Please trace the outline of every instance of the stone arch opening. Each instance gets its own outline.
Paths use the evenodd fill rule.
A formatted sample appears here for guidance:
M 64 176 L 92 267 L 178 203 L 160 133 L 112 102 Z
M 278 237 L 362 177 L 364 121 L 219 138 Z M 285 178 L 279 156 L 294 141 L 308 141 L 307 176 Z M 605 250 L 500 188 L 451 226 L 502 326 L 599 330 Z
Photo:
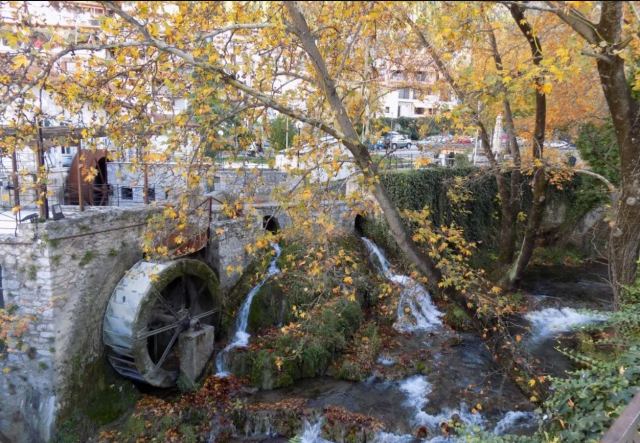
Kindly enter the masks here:
M 263 229 L 272 233 L 272 234 L 276 234 L 279 231 L 280 227 L 278 220 L 275 216 L 271 215 L 267 215 L 263 217 Z
M 357 234 L 361 236 L 365 235 L 364 234 L 364 229 L 366 220 L 364 216 L 360 214 L 357 214 L 354 220 L 354 229 Z

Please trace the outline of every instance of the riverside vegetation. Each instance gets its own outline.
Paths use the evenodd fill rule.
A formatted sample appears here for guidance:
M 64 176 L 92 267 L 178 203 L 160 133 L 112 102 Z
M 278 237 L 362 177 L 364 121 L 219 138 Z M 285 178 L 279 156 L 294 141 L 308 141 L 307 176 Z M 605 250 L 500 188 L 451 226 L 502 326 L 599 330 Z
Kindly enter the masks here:
M 355 225 L 360 234 L 327 238 L 318 242 L 281 237 L 281 254 L 274 258 L 267 241 L 263 242 L 263 255 L 229 294 L 229 307 L 222 321 L 229 341 L 233 340 L 240 308 L 253 287 L 257 288 L 246 318 L 247 345 L 229 352 L 226 366 L 232 377 L 209 376 L 200 386 L 182 387 L 192 392 L 164 397 L 144 396 L 129 416 L 93 437 L 102 441 L 150 441 L 159 434 L 165 441 L 191 441 L 253 438 L 262 435 L 301 436 L 305 442 L 322 437 L 337 441 L 422 437 L 455 436 L 461 441 L 585 441 L 598 438 L 631 396 L 637 381 L 632 365 L 638 348 L 618 338 L 637 335 L 638 325 L 634 312 L 625 308 L 560 343 L 564 346 L 554 358 L 570 357 L 578 371 L 567 378 L 539 375 L 526 383 L 552 383 L 551 394 L 543 403 L 526 397 L 506 378 L 494 383 L 503 386 L 500 391 L 483 381 L 474 386 L 469 374 L 438 366 L 439 359 L 450 369 L 470 358 L 491 360 L 474 337 L 475 323 L 466 309 L 441 299 L 432 308 L 428 292 L 420 305 L 398 307 L 408 277 L 389 278 L 386 250 L 395 269 L 420 279 L 395 245 L 382 219 L 357 217 Z M 439 190 L 444 197 L 435 211 L 423 212 L 443 226 L 467 223 L 481 233 L 483 254 L 492 256 L 491 220 L 495 215 L 491 191 L 472 204 L 488 206 L 476 219 L 450 199 L 452 194 Z M 536 266 L 554 264 L 579 272 L 583 257 L 556 245 L 540 249 L 533 261 Z M 563 190 L 574 204 L 567 217 L 580 217 L 572 211 L 586 212 L 603 200 L 590 195 L 591 183 L 580 180 Z M 373 401 L 384 411 L 388 398 L 407 411 L 408 421 L 368 413 L 361 404 Z M 410 188 L 430 174 L 422 171 L 384 178 L 396 182 L 389 189 Z M 504 309 L 511 305 L 513 316 L 521 318 L 527 294 L 504 294 Z M 452 169 L 445 179 L 432 180 L 424 189 L 445 188 L 463 173 Z M 540 334 L 545 347 L 554 347 L 553 338 L 525 327 L 519 335 Z M 474 363 L 471 371 L 488 374 L 496 371 L 495 365 Z M 420 205 L 433 194 L 425 190 L 412 195 L 411 204 Z M 432 321 L 419 326 L 419 310 L 432 309 Z M 514 335 L 518 346 L 536 348 L 537 342 Z M 588 324 L 599 317 L 586 313 L 574 325 Z M 402 315 L 408 315 L 410 328 L 404 330 L 396 326 Z M 354 397 L 355 405 L 330 393 L 336 391 Z M 440 389 L 455 393 L 453 402 L 440 395 Z M 266 274 L 269 262 L 281 271 Z M 373 242 L 365 242 L 358 235 L 369 237 Z M 561 327 L 553 333 L 570 333 Z M 266 392 L 253 395 L 255 387 Z M 564 222 L 555 229 L 566 229 Z
M 15 21 L 0 35 L 11 49 L 0 69 L 0 113 L 11 125 L 0 141 L 1 152 L 11 157 L 41 134 L 40 122 L 55 121 L 82 135 L 88 149 L 96 150 L 100 134 L 108 134 L 114 160 L 132 152 L 131 173 L 166 163 L 185 182 L 148 232 L 142 247 L 148 259 L 165 259 L 169 250 L 153 241 L 163 231 L 184 233 L 194 195 L 215 182 L 216 168 L 208 159 L 242 150 L 269 130 L 271 111 L 293 122 L 298 133 L 285 155 L 298 160 L 290 172 L 302 179 L 295 189 L 274 194 L 304 237 L 283 232 L 282 247 L 301 250 L 284 254 L 280 273 L 265 283 L 264 291 L 297 270 L 305 270 L 281 287 L 287 301 L 273 302 L 278 320 L 255 312 L 256 334 L 244 351 L 230 355 L 230 365 L 259 387 L 295 388 L 302 376 L 334 373 L 370 380 L 332 387 L 337 391 L 354 388 L 351 405 L 319 404 L 321 418 L 305 415 L 310 403 L 288 398 L 279 403 L 288 425 L 274 429 L 272 416 L 262 417 L 265 427 L 248 420 L 244 429 L 290 436 L 304 428 L 301 439 L 368 440 L 446 439 L 472 428 L 471 438 L 489 431 L 495 439 L 508 430 L 532 434 L 530 420 L 543 428 L 533 437 L 539 440 L 595 439 L 615 417 L 623 400 L 583 392 L 584 385 L 566 385 L 566 392 L 576 392 L 547 406 L 562 386 L 539 367 L 529 350 L 554 349 L 545 337 L 568 333 L 566 327 L 601 321 L 602 315 L 579 314 L 568 306 L 545 306 L 559 294 L 529 294 L 521 286 L 540 247 L 564 248 L 564 235 L 596 197 L 588 188 L 570 202 L 566 226 L 549 229 L 544 222 L 555 193 L 569 188 L 578 172 L 608 183 L 607 256 L 615 310 L 627 324 L 633 308 L 640 242 L 640 164 L 638 10 L 634 2 L 547 2 L 541 7 L 530 2 L 230 2 L 182 2 L 168 9 L 163 2 L 104 3 L 97 38 L 68 39 L 67 30 L 43 30 L 29 8 L 17 8 Z M 422 175 L 384 176 L 385 162 L 369 154 L 365 139 L 377 140 L 387 128 L 371 127 L 372 116 L 381 108 L 380 55 L 395 62 L 409 89 L 456 98 L 442 116 L 455 132 L 477 135 L 491 178 L 464 173 L 434 193 L 416 192 L 421 183 L 441 184 Z M 237 378 L 208 378 L 200 389 L 178 398 L 145 397 L 120 431 L 105 430 L 104 439 L 216 440 L 238 434 L 238 418 L 231 412 L 259 410 L 244 405 L 243 385 Z M 335 223 L 321 213 L 347 163 L 362 192 L 349 199 L 357 213 L 376 214 L 379 238 L 367 232 L 380 256 L 389 256 L 393 267 L 381 275 L 366 264 L 370 257 L 359 238 L 336 237 Z M 574 338 L 572 347 L 587 356 L 573 359 L 593 362 L 585 375 L 608 374 L 606 383 L 618 383 L 625 399 L 634 380 L 623 340 L 634 341 L 634 330 L 616 326 L 599 334 L 613 343 Z M 583 164 L 574 165 L 547 145 L 551 134 L 576 133 L 576 124 L 610 120 L 616 155 L 591 145 L 592 168 L 602 168 L 598 157 L 605 157 L 615 185 Z M 222 328 L 230 340 L 236 331 L 238 307 L 264 277 L 267 256 L 245 291 L 238 288 Z M 406 333 L 392 327 L 404 314 L 417 318 L 418 310 L 472 331 L 466 336 L 444 322 Z M 17 173 L 43 208 L 48 171 L 45 167 Z M 496 158 L 489 133 L 499 114 L 503 116 L 508 159 Z M 373 395 L 388 411 L 401 409 L 407 420 L 368 419 L 366 406 Z M 0 338 L 7 341 L 24 319 L 0 310 Z M 612 346 L 619 373 L 598 359 L 603 346 Z M 527 310 L 554 328 L 527 331 Z M 223 203 L 226 213 L 235 217 L 252 198 Z M 505 396 L 483 386 L 484 379 L 516 389 Z M 337 419 L 348 418 L 356 427 L 332 429 Z M 369 372 L 366 365 L 378 344 L 382 352 Z M 92 183 L 98 171 L 87 167 L 81 179 Z M 189 104 L 179 111 L 169 97 L 183 98 Z M 324 135 L 332 137 L 342 149 L 328 148 Z M 419 76 L 437 78 L 426 90 Z M 357 355 L 349 364 L 339 363 L 340 356 Z M 95 116 L 90 125 L 80 117 L 87 111 Z M 492 185 L 472 189 L 476 178 Z M 395 306 L 408 298 L 425 302 Z M 412 357 L 403 360 L 397 349 L 408 351 Z M 175 155 L 188 146 L 194 155 Z M 54 109 L 41 109 L 44 96 Z M 433 381 L 442 374 L 451 374 L 450 380 Z M 503 373 L 505 384 L 489 376 Z M 301 87 L 282 88 L 295 80 Z M 443 395 L 444 386 L 457 394 Z M 293 422 L 288 412 L 300 412 Z M 594 410 L 599 420 L 586 418 Z M 334 245 L 351 241 L 352 247 Z

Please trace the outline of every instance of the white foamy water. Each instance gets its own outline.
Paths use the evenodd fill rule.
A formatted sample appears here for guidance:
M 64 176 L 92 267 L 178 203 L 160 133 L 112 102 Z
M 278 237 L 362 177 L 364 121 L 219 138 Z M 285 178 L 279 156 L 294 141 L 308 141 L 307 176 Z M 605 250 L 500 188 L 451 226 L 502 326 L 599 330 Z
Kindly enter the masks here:
M 384 366 L 391 366 L 395 364 L 396 360 L 390 356 L 386 355 L 381 355 L 377 358 L 376 362 Z
M 538 415 L 529 411 L 508 411 L 505 415 L 496 425 L 493 432 L 496 435 L 502 435 L 522 429 L 531 427 L 535 425 L 538 419 Z
M 275 252 L 275 256 L 270 263 L 265 277 L 255 286 L 251 289 L 243 303 L 236 319 L 236 326 L 234 336 L 230 343 L 216 356 L 216 375 L 220 376 L 224 376 L 228 375 L 225 366 L 226 365 L 225 358 L 229 351 L 237 348 L 246 347 L 249 342 L 250 334 L 247 333 L 248 321 L 252 302 L 255 296 L 270 277 L 281 272 L 277 266 L 277 261 L 281 253 L 281 249 L 278 244 L 273 243 L 272 246 Z
M 485 419 L 479 412 L 474 413 L 473 414 L 465 403 L 461 403 L 459 408 L 454 409 L 446 408 L 434 415 L 423 412 L 416 417 L 421 425 L 427 426 L 433 430 L 439 429 L 441 423 L 450 422 L 453 420 L 463 423 L 463 424 L 484 427 Z
M 412 435 L 406 434 L 399 435 L 397 434 L 385 432 L 379 432 L 374 436 L 373 443 L 410 443 L 416 440 Z
M 441 318 L 443 315 L 432 302 L 429 292 L 419 283 L 407 276 L 403 275 L 395 274 L 391 271 L 389 263 L 381 249 L 372 241 L 365 237 L 361 237 L 367 249 L 376 259 L 374 263 L 385 277 L 392 282 L 397 284 L 402 287 L 400 298 L 397 310 L 397 319 L 394 325 L 395 329 L 401 332 L 407 332 L 432 330 L 442 325 Z
M 562 308 L 548 308 L 537 311 L 533 311 L 526 314 L 525 317 L 531 324 L 531 340 L 535 342 L 557 335 L 561 333 L 570 331 L 576 327 L 604 320 L 608 317 L 604 314 L 590 313 L 584 313 L 568 307 Z
M 422 410 L 428 402 L 427 396 L 432 390 L 432 385 L 428 382 L 426 377 L 421 375 L 415 375 L 400 382 L 399 388 L 406 396 L 405 404 L 415 410 L 415 416 L 423 412 Z
M 310 423 L 309 421 L 305 420 L 304 425 L 303 432 L 300 439 L 301 443 L 334 443 L 321 437 L 323 420 L 322 418 L 314 423 Z

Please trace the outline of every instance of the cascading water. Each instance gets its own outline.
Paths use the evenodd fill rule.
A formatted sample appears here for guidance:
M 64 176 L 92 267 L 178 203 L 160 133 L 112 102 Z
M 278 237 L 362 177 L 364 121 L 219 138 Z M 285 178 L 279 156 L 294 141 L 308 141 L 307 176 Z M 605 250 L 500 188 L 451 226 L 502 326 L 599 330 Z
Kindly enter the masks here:
M 591 313 L 583 313 L 571 308 L 565 307 L 563 308 L 548 308 L 537 311 L 533 311 L 526 314 L 525 317 L 531 324 L 531 341 L 535 343 L 564 332 L 567 332 L 579 326 L 600 321 L 604 321 L 607 318 L 605 314 Z
M 255 296 L 270 277 L 279 273 L 280 269 L 277 266 L 277 261 L 281 253 L 281 248 L 275 242 L 272 246 L 275 252 L 275 256 L 270 263 L 265 277 L 255 286 L 251 289 L 242 305 L 236 321 L 236 326 L 233 339 L 216 357 L 216 368 L 218 376 L 225 376 L 229 374 L 225 368 L 226 362 L 225 358 L 230 351 L 237 348 L 246 347 L 249 342 L 250 334 L 247 333 L 248 321 L 252 302 Z
M 300 438 L 300 443 L 332 443 L 331 441 L 323 439 L 321 436 L 322 431 L 323 419 L 321 418 L 314 423 L 310 423 L 309 421 L 305 420 L 304 425 L 303 432 Z
M 406 394 L 406 404 L 415 410 L 415 414 L 413 420 L 415 425 L 426 426 L 434 430 L 438 428 L 441 423 L 450 421 L 455 415 L 462 423 L 473 425 L 482 425 L 485 421 L 481 414 L 477 413 L 471 413 L 468 408 L 464 403 L 460 405 L 459 409 L 445 409 L 436 415 L 429 414 L 422 409 L 428 404 L 428 395 L 433 388 L 424 375 L 416 375 L 407 379 L 400 383 L 400 390 Z
M 377 258 L 374 262 L 384 277 L 402 287 L 401 295 L 397 310 L 397 319 L 394 326 L 398 331 L 403 332 L 424 331 L 431 330 L 442 325 L 441 318 L 443 314 L 436 308 L 431 299 L 429 292 L 418 282 L 407 276 L 395 274 L 391 271 L 389 263 L 382 251 L 375 243 L 366 237 L 362 237 L 363 242 L 370 253 Z
M 456 409 L 446 408 L 434 415 L 423 410 L 429 402 L 428 397 L 434 388 L 424 375 L 414 375 L 397 383 L 397 387 L 405 396 L 404 406 L 409 408 L 414 412 L 411 421 L 414 427 L 425 426 L 433 433 L 437 433 L 442 423 L 448 423 L 452 421 L 456 421 L 464 425 L 477 427 L 482 429 L 486 429 L 487 421 L 483 415 L 478 412 L 472 412 L 463 402 Z M 509 411 L 497 423 L 493 431 L 495 435 L 503 435 L 507 433 L 536 426 L 538 417 L 535 413 L 524 411 Z M 373 443 L 407 443 L 416 441 L 415 436 L 408 434 L 395 434 L 391 432 L 377 432 Z M 422 442 L 424 443 L 448 442 L 450 443 L 458 441 L 455 437 L 436 436 Z
M 536 413 L 529 411 L 508 411 L 505 415 L 496 425 L 493 431 L 494 435 L 503 435 L 509 432 L 514 432 L 514 431 L 528 428 L 537 427 L 539 418 Z

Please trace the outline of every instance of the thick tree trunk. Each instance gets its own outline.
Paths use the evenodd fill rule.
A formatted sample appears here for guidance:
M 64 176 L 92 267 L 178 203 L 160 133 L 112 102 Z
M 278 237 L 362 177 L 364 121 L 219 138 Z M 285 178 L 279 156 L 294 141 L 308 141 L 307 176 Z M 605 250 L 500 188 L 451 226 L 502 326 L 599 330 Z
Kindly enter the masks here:
M 636 280 L 638 259 L 640 254 L 640 128 L 638 102 L 633 99 L 625 74 L 624 60 L 608 51 L 608 59 L 598 59 L 597 66 L 603 90 L 612 118 L 620 153 L 621 183 L 619 196 L 616 206 L 616 213 L 609 241 L 609 267 L 611 281 L 615 296 L 614 302 L 616 307 L 620 305 L 625 286 L 632 284 Z M 599 35 L 614 49 L 621 39 L 623 8 L 622 3 L 612 2 L 603 2 L 601 18 L 598 28 Z
M 528 216 L 527 224 L 519 252 L 515 261 L 509 270 L 504 283 L 504 287 L 513 287 L 521 278 L 532 256 L 535 247 L 535 243 L 544 212 L 546 196 L 546 180 L 544 168 L 538 168 L 535 172 L 532 182 L 533 194 L 533 201 L 531 209 Z
M 622 296 L 624 292 L 624 288 L 634 283 L 637 277 L 637 270 L 640 253 L 640 165 L 636 162 L 637 173 L 623 178 L 621 188 L 620 198 L 617 203 L 616 215 L 609 241 L 609 261 L 610 277 L 614 290 L 615 297 L 614 302 L 617 309 L 623 301 Z
M 535 78 L 536 92 L 535 123 L 532 151 L 534 162 L 534 173 L 532 181 L 532 188 L 533 200 L 531 209 L 529 213 L 525 232 L 519 252 L 503 282 L 503 286 L 511 288 L 520 280 L 528 264 L 535 249 L 535 244 L 542 219 L 546 202 L 546 189 L 547 185 L 544 168 L 542 162 L 546 123 L 546 96 L 543 89 L 544 78 L 542 73 Z M 542 58 L 541 43 L 526 19 L 522 7 L 517 4 L 510 4 L 509 8 L 512 16 L 521 32 L 529 43 L 534 65 L 541 66 Z
M 506 264 L 511 264 L 515 252 L 516 234 L 516 219 L 520 204 L 519 194 L 521 178 L 521 158 L 519 148 L 517 141 L 513 116 L 507 89 L 501 78 L 498 84 L 498 88 L 503 97 L 503 102 L 504 122 L 508 140 L 509 150 L 514 164 L 514 168 L 511 173 L 509 192 L 509 201 L 501 203 L 506 207 L 502 212 L 501 229 L 500 233 L 501 237 L 499 252 L 499 262 Z M 492 27 L 486 15 L 482 15 L 487 29 L 487 33 L 493 56 L 494 62 L 498 75 L 502 76 L 504 68 L 502 59 Z
M 622 42 L 622 26 L 624 2 L 601 2 L 601 11 L 600 20 L 597 25 L 587 20 L 582 14 L 571 8 L 557 8 L 553 12 L 569 25 L 593 47 L 600 49 L 597 59 L 597 66 L 605 98 L 611 114 L 620 153 L 621 182 L 619 198 L 616 204 L 616 214 L 611 229 L 609 244 L 609 271 L 614 294 L 615 307 L 619 307 L 625 287 L 636 281 L 640 248 L 640 117 L 638 101 L 634 99 L 625 75 L 625 62 L 617 53 L 623 49 L 626 43 Z
M 619 197 L 616 203 L 616 212 L 609 239 L 609 267 L 611 283 L 615 294 L 614 305 L 619 308 L 625 287 L 635 282 L 640 251 L 640 123 L 637 103 L 631 98 L 624 73 L 623 61 L 617 58 L 610 63 L 598 61 L 598 69 L 605 94 L 612 116 L 620 153 L 621 181 Z

